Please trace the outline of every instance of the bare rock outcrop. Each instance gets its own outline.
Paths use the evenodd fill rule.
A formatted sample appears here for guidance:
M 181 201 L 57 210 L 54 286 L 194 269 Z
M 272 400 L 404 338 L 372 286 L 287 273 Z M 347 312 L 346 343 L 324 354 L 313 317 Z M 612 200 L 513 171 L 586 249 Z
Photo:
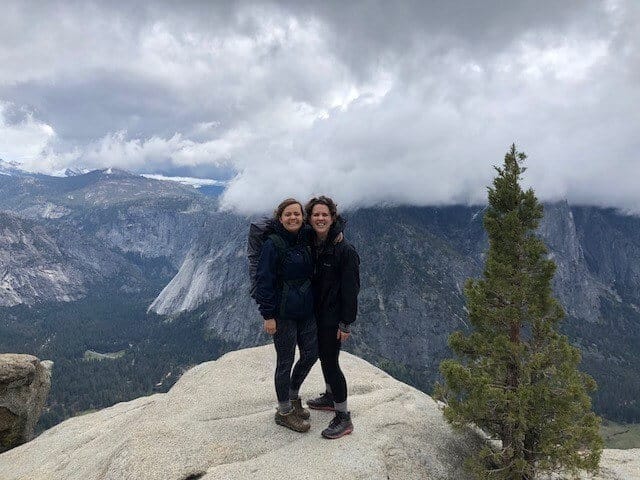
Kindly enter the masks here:
M 68 420 L 43 433 L 31 442 L 0 455 L 0 470 L 3 480 L 31 479 L 46 480 L 111 480 L 141 479 L 149 480 L 218 479 L 286 479 L 290 478 L 321 479 L 419 479 L 464 480 L 468 478 L 462 467 L 463 457 L 479 442 L 475 435 L 454 432 L 444 421 L 436 402 L 423 393 L 400 382 L 355 356 L 344 354 L 343 366 L 350 386 L 350 405 L 356 430 L 347 437 L 333 441 L 324 440 L 319 434 L 332 418 L 329 412 L 312 412 L 312 430 L 303 435 L 275 425 L 273 377 L 275 354 L 271 345 L 228 353 L 218 360 L 199 365 L 186 372 L 168 393 L 152 395 Z M 317 364 L 303 386 L 303 397 L 316 396 L 325 387 Z
M 40 362 L 35 356 L 19 354 L 0 354 L 0 452 L 4 451 L 26 442 L 32 438 L 35 426 L 43 409 L 50 388 L 51 362 Z
M 475 433 L 454 431 L 444 420 L 437 403 L 425 394 L 396 380 L 363 360 L 344 352 L 342 362 L 349 384 L 351 413 L 356 428 L 351 435 L 334 441 L 324 440 L 319 434 L 331 418 L 330 412 L 312 412 L 310 433 L 299 434 L 275 425 L 273 379 L 275 353 L 271 345 L 228 353 L 216 361 L 199 365 L 186 372 L 168 393 L 144 397 L 90 414 L 70 419 L 45 432 L 32 441 L 0 455 L 1 480 L 123 480 L 134 479 L 157 480 L 323 479 L 412 480 L 471 480 L 463 466 L 464 458 L 482 442 Z M 639 480 L 639 450 L 605 450 L 601 473 L 594 477 L 584 476 L 585 480 Z M 324 387 L 320 369 L 317 364 L 303 386 L 302 395 L 307 398 L 320 392 Z

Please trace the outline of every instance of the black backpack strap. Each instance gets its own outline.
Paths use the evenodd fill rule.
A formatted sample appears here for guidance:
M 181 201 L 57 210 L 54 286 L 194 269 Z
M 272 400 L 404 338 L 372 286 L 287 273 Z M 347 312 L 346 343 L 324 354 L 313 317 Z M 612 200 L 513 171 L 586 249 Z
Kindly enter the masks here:
M 287 250 L 287 245 L 280 235 L 273 233 L 268 236 L 274 244 L 278 252 L 278 269 L 280 269 L 280 265 L 283 260 Z

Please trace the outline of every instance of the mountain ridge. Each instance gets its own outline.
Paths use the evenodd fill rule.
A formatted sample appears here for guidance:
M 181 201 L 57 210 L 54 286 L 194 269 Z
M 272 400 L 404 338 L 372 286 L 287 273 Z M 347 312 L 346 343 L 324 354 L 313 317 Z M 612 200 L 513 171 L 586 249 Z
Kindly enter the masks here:
M 0 289 L 0 303 L 11 306 L 20 301 L 29 305 L 66 298 L 38 296 L 38 291 L 70 291 L 69 314 L 73 314 L 76 296 L 104 292 L 98 302 L 123 302 L 124 297 L 139 291 L 156 297 L 147 304 L 150 314 L 161 313 L 167 322 L 206 323 L 204 331 L 189 332 L 199 338 L 217 337 L 238 349 L 268 342 L 255 305 L 249 297 L 245 244 L 250 218 L 220 211 L 216 201 L 180 184 L 139 177 L 98 172 L 64 179 L 30 177 L 10 182 L 0 175 L 0 231 L 13 239 L 0 242 L 0 257 L 7 258 L 2 276 L 14 291 L 21 291 L 19 300 L 6 289 Z M 348 212 L 347 239 L 357 247 L 362 260 L 362 287 L 359 319 L 347 348 L 426 392 L 437 378 L 439 361 L 450 355 L 446 341 L 452 330 L 468 328 L 462 291 L 466 279 L 481 275 L 487 241 L 482 224 L 482 206 L 366 208 Z M 584 366 L 602 386 L 595 396 L 597 409 L 617 420 L 640 421 L 640 379 L 635 378 L 640 366 L 640 219 L 610 210 L 559 203 L 545 205 L 545 215 L 540 230 L 558 266 L 553 289 L 568 313 L 562 329 L 583 352 Z M 57 259 L 67 278 L 83 280 L 67 285 L 40 284 L 31 278 L 52 267 Z M 12 321 L 8 338 L 23 338 L 13 334 L 17 324 Z M 47 239 L 40 250 L 33 238 Z M 23 234 L 29 242 L 14 241 Z M 113 343 L 120 345 L 126 339 L 116 338 Z

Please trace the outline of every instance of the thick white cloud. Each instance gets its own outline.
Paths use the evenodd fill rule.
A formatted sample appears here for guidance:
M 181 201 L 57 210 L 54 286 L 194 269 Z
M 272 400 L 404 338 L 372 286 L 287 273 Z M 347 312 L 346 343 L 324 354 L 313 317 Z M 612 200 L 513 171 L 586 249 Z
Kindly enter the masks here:
M 12 106 L 6 103 L 0 103 L 0 157 L 11 161 L 18 162 L 29 168 L 38 169 L 40 156 L 55 136 L 55 131 L 51 126 L 35 119 L 32 113 L 25 111 L 17 112 L 19 120 L 10 122 L 8 112 Z
M 343 206 L 389 203 L 430 204 L 483 202 L 494 170 L 512 141 L 530 155 L 526 179 L 543 199 L 567 198 L 572 202 L 612 206 L 640 213 L 638 139 L 640 92 L 639 6 L 635 1 L 514 3 L 506 10 L 501 2 L 427 2 L 408 0 L 392 6 L 387 2 L 253 2 L 158 4 L 149 7 L 83 3 L 72 7 L 62 3 L 10 4 L 0 24 L 0 101 L 28 114 L 0 116 L 0 157 L 19 160 L 46 172 L 73 164 L 89 167 L 117 166 L 139 172 L 186 176 L 210 176 L 212 171 L 236 172 L 223 199 L 224 206 L 246 212 L 270 210 L 282 197 L 329 193 Z

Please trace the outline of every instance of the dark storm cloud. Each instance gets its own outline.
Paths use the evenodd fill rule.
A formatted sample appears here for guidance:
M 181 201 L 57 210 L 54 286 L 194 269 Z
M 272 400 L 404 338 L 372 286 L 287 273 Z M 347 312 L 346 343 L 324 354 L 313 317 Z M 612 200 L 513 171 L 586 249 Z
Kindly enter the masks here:
M 328 192 L 340 198 L 342 206 L 386 202 L 426 204 L 483 202 L 486 186 L 509 144 L 514 141 L 531 156 L 527 179 L 545 199 L 561 198 L 640 211 L 640 197 L 635 186 L 639 171 L 637 129 L 640 119 L 635 107 L 640 102 L 639 5 L 634 1 L 450 2 L 407 1 L 303 2 L 293 0 L 274 2 L 35 2 L 7 4 L 0 30 L 0 158 L 16 157 L 30 168 L 49 171 L 75 164 L 91 167 L 114 165 L 140 172 L 183 176 L 216 175 L 228 178 L 236 173 L 222 202 L 243 211 L 267 210 L 283 196 Z
M 389 2 L 382 0 L 348 2 L 332 1 L 308 3 L 291 0 L 285 4 L 301 14 L 318 15 L 331 29 L 336 52 L 358 71 L 365 75 L 385 56 L 408 56 L 425 41 L 431 43 L 433 55 L 442 55 L 452 49 L 465 49 L 482 56 L 493 55 L 510 46 L 511 42 L 530 31 L 568 31 L 578 23 L 581 28 L 600 29 L 602 24 L 599 20 L 603 9 L 602 2 L 577 0 L 559 2 L 551 0 L 533 2 L 526 0 L 508 2 L 503 0 L 476 1 L 414 0 L 399 2 Z

